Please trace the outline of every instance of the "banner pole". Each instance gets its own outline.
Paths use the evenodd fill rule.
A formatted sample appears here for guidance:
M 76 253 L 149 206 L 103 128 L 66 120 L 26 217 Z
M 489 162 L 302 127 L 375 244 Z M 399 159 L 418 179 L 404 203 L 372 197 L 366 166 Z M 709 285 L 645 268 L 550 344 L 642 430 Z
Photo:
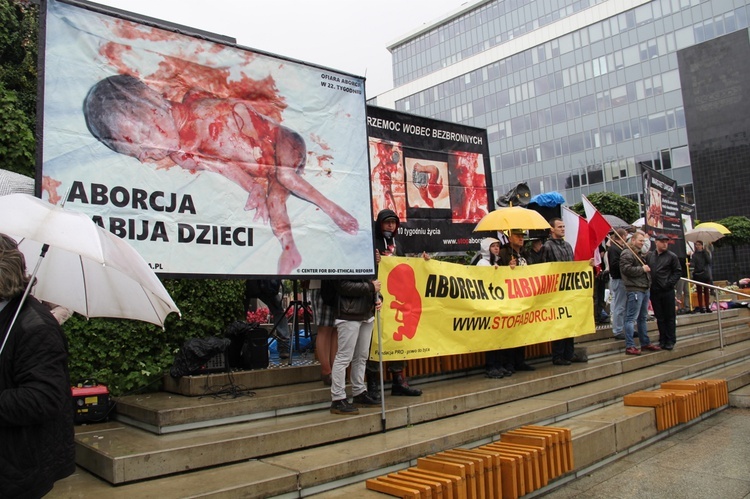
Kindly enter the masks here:
M 382 325 L 381 321 L 380 310 L 376 310 L 377 331 L 378 345 L 379 382 L 379 386 L 381 402 L 381 432 L 386 433 L 385 397 L 384 390 L 383 360 L 382 351 Z

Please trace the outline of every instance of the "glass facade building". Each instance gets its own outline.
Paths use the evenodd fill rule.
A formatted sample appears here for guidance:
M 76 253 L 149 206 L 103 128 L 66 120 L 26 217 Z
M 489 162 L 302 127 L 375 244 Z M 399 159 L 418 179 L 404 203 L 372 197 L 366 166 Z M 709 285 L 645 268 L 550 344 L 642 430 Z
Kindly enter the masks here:
M 496 198 L 522 182 L 527 182 L 533 194 L 558 190 L 570 205 L 580 201 L 582 194 L 608 190 L 640 201 L 641 189 L 638 164 L 646 165 L 676 180 L 685 202 L 696 203 L 677 51 L 737 31 L 748 29 L 748 0 L 479 0 L 464 5 L 460 10 L 401 38 L 391 46 L 395 88 L 370 101 L 378 106 L 487 129 Z

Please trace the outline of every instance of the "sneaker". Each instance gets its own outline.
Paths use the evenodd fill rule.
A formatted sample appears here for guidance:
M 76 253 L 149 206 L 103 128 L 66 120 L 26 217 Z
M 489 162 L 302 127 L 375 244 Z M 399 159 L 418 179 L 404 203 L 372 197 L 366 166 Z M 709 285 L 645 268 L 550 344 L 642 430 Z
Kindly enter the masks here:
M 333 414 L 348 415 L 354 415 L 359 414 L 359 410 L 351 404 L 349 403 L 347 399 L 343 399 L 339 400 L 333 401 L 330 408 L 330 412 Z
M 663 349 L 659 347 L 659 346 L 651 344 L 647 344 L 649 345 L 645 345 L 641 346 L 641 350 L 646 351 L 660 351 Z
M 370 397 L 367 391 L 365 391 L 353 397 L 353 401 L 355 405 L 362 407 L 379 406 L 380 402 Z
M 571 361 L 564 359 L 560 358 L 556 358 L 552 360 L 553 365 L 557 365 L 566 366 L 571 365 Z
M 628 347 L 630 348 L 626 348 L 625 353 L 628 355 L 641 355 L 641 351 L 638 348 L 634 347 Z
M 504 371 L 501 372 L 501 371 L 495 368 L 493 368 L 486 371 L 485 375 L 487 378 L 496 379 L 500 379 L 504 377 L 505 377 Z
M 619 340 L 625 340 L 626 338 L 624 333 L 618 333 L 613 336 L 614 339 Z
M 532 366 L 526 363 L 523 363 L 516 366 L 515 365 L 515 370 L 518 371 L 535 371 L 535 367 Z

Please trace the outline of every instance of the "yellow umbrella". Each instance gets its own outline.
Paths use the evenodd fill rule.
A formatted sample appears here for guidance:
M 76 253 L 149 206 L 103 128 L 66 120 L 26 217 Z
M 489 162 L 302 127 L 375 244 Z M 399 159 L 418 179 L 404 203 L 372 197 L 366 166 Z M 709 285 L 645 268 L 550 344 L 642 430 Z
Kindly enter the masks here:
M 696 225 L 695 229 L 703 229 L 712 228 L 718 230 L 721 234 L 726 235 L 731 233 L 731 231 L 721 224 L 714 222 L 704 222 Z
M 495 210 L 484 216 L 475 227 L 474 231 L 498 231 L 516 229 L 549 229 L 550 225 L 544 217 L 537 212 L 533 210 L 521 207 L 504 207 Z

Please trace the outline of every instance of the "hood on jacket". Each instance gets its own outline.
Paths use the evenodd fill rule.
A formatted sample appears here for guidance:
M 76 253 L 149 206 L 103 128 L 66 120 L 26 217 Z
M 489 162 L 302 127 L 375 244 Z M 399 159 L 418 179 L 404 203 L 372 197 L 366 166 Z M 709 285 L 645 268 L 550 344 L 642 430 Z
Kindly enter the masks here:
M 499 240 L 494 238 L 489 237 L 481 240 L 480 245 L 480 252 L 481 258 L 489 261 L 491 256 L 490 251 L 490 246 L 495 243 L 501 244 Z
M 397 214 L 393 210 L 389 209 L 382 209 L 378 214 L 376 220 L 374 229 L 375 237 L 380 238 L 384 237 L 381 227 L 383 221 L 388 218 L 396 218 L 396 232 L 400 225 L 400 221 Z M 393 235 L 396 236 L 395 232 Z

